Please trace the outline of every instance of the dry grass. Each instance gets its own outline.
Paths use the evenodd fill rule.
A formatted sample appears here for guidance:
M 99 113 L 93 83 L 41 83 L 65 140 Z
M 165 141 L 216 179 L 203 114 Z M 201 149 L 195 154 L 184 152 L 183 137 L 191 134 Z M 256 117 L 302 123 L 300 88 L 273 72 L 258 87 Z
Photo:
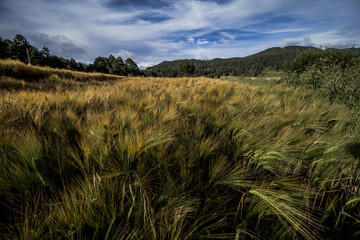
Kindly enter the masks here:
M 121 79 L 121 77 L 114 75 L 99 73 L 91 73 L 79 72 L 62 69 L 56 69 L 48 67 L 37 66 L 27 65 L 19 61 L 10 60 L 6 60 L 0 59 L 0 76 L 4 76 L 23 80 L 26 82 L 32 82 L 45 81 L 49 83 L 56 83 L 58 84 L 65 80 L 67 81 L 71 80 L 80 81 L 88 81 L 89 79 L 99 81 L 108 80 L 117 80 Z

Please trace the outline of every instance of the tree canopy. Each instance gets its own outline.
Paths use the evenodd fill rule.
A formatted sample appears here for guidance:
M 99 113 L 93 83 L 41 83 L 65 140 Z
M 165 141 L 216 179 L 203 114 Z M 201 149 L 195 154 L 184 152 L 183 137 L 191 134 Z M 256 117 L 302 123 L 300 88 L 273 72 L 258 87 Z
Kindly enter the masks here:
M 311 49 L 303 52 L 296 57 L 292 62 L 287 65 L 285 79 L 286 82 L 292 85 L 299 86 L 303 86 L 317 90 L 322 95 L 333 101 L 340 101 L 352 107 L 360 108 L 360 53 L 359 49 L 347 49 L 343 50 L 328 48 L 324 50 L 320 49 Z
M 147 70 L 148 75 L 169 77 L 184 76 L 199 76 L 216 77 L 232 75 L 235 76 L 243 75 L 250 76 L 256 76 L 268 70 L 283 70 L 285 62 L 291 62 L 299 52 L 306 50 L 309 47 L 294 47 L 290 46 L 282 48 L 279 47 L 271 48 L 250 56 L 225 59 L 216 58 L 211 60 L 200 60 L 190 59 L 170 61 L 165 61 L 159 64 L 149 68 Z
M 111 54 L 108 58 L 104 57 L 97 57 L 92 64 L 87 65 L 83 63 L 79 62 L 72 58 L 68 59 L 56 56 L 50 54 L 50 51 L 45 45 L 41 50 L 30 44 L 26 38 L 22 34 L 17 34 L 13 40 L 0 38 L 0 59 L 15 59 L 28 64 L 27 52 L 29 52 L 30 63 L 34 65 L 47 66 L 55 68 L 66 69 L 77 71 L 96 72 L 127 76 L 137 76 L 142 74 L 142 73 L 137 65 L 133 60 L 129 58 L 124 62 L 120 56 L 116 58 Z

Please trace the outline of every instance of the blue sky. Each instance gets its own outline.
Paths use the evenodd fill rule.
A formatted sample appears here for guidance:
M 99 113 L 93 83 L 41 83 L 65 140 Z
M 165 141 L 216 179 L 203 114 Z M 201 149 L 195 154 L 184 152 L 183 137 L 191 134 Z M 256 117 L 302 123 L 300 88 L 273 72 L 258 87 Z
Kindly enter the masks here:
M 304 45 L 336 47 L 341 48 L 355 46 L 360 47 L 360 0 L 199 0 L 62 0 L 0 0 L 0 37 L 12 39 L 17 33 L 23 34 L 32 44 L 40 48 L 45 44 L 53 54 L 87 63 L 91 62 L 98 56 L 120 56 L 124 59 L 130 57 L 143 68 L 168 60 L 192 58 L 203 59 L 238 57 L 246 56 L 271 47 L 282 47 L 290 45 Z

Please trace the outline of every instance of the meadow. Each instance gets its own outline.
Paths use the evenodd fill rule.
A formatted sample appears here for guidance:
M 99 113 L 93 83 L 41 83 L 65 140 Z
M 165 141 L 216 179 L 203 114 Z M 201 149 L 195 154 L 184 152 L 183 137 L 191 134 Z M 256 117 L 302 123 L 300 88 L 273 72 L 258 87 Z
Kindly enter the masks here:
M 332 103 L 308 89 L 278 83 L 278 77 L 213 79 L 207 78 L 147 78 L 89 74 L 31 66 L 8 60 L 0 60 L 0 67 L 0 235 L 0 239 L 248 239 L 358 239 L 360 235 L 360 156 L 359 113 L 340 103 Z

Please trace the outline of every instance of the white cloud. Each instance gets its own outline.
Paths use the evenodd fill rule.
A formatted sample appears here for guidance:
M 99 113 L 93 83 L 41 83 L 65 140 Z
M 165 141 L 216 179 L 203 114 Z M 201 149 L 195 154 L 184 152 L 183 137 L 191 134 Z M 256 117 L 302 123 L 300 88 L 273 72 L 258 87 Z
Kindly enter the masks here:
M 124 49 L 120 49 L 119 51 L 113 53 L 109 53 L 111 54 L 115 57 L 121 57 L 124 61 L 128 58 L 135 58 L 133 57 L 137 55 L 132 52 L 128 51 Z
M 187 41 L 193 44 L 195 41 L 196 40 L 192 37 L 190 37 L 186 40 L 189 40 Z
M 198 45 L 202 45 L 210 43 L 210 42 L 205 39 L 198 39 L 197 42 Z
M 226 32 L 220 32 L 221 35 L 225 37 L 231 39 L 229 40 L 233 40 L 237 37 L 235 36 L 237 35 Z
M 304 32 L 310 30 L 306 28 L 286 28 L 284 29 L 276 29 L 267 31 L 263 31 L 262 33 L 267 34 L 274 34 L 287 33 L 291 33 Z
M 317 33 L 314 33 L 304 36 L 297 38 L 291 38 L 283 40 L 281 46 L 298 45 L 308 46 L 325 47 L 334 47 L 343 48 L 350 47 L 353 45 L 360 46 L 360 39 L 356 37 L 356 30 L 355 35 L 349 34 L 351 35 L 346 36 L 346 34 L 336 30 L 332 30 L 330 31 L 321 32 Z
M 302 38 L 288 38 L 283 40 L 281 46 L 316 46 L 316 44 L 312 42 L 311 38 L 307 36 L 306 36 Z

